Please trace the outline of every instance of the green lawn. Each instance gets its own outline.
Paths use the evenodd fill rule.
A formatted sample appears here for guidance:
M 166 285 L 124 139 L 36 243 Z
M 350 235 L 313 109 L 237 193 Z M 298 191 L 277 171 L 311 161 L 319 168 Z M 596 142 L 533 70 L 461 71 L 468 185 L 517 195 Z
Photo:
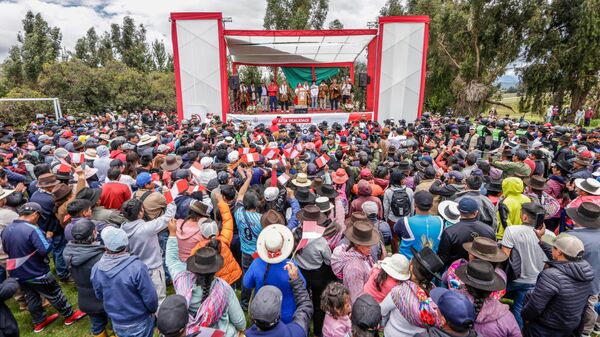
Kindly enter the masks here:
M 518 105 L 520 98 L 515 94 L 503 94 L 502 98 L 501 103 L 505 104 L 513 108 L 514 112 L 503 106 L 495 106 L 498 113 L 498 116 L 503 117 L 508 114 L 513 118 L 519 118 L 524 115 L 519 111 Z M 525 113 L 526 120 L 531 121 L 542 121 L 544 117 L 537 114 Z

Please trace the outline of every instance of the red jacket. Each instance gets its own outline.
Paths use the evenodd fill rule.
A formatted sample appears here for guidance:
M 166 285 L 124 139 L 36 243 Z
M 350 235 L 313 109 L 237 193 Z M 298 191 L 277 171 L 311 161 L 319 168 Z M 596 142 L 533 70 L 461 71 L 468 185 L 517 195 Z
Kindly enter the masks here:
M 111 181 L 106 183 L 101 187 L 102 191 L 100 198 L 100 204 L 108 209 L 120 209 L 123 203 L 131 198 L 132 193 L 130 187 L 125 184 L 115 181 Z
M 278 90 L 278 86 L 275 84 L 270 84 L 268 87 L 268 95 L 271 96 L 277 96 Z

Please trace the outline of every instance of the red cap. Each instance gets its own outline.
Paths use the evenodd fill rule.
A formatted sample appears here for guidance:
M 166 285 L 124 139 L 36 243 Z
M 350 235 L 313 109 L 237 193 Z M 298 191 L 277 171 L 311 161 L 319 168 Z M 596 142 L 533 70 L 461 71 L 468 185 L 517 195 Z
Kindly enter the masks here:
M 72 132 L 69 130 L 67 130 L 63 132 L 62 135 L 63 138 L 69 138 L 73 136 Z

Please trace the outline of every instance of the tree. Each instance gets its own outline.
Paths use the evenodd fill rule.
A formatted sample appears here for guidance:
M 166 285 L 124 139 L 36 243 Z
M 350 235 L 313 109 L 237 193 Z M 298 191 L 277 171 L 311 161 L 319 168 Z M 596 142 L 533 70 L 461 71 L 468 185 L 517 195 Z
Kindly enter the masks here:
M 51 102 L 37 102 L 33 101 L 23 102 L 18 102 L 12 101 L 10 102 L 0 102 L 0 110 L 2 113 L 2 121 L 5 123 L 11 123 L 17 126 L 23 126 L 27 125 L 33 121 L 36 113 L 43 113 L 47 115 L 54 116 L 54 110 Z M 6 94 L 5 98 L 40 98 L 45 97 L 42 93 L 25 87 L 14 87 Z
M 130 16 L 124 17 L 122 25 L 114 24 L 111 25 L 111 38 L 112 46 L 116 52 L 120 60 L 128 66 L 144 71 L 148 70 L 151 66 L 152 62 L 146 41 L 146 29 L 141 23 L 138 27 Z
M 84 62 L 91 67 L 96 67 L 100 64 L 100 60 L 98 52 L 99 39 L 97 33 L 93 27 L 87 31 L 85 36 L 77 40 L 75 47 L 75 56 Z
M 53 63 L 57 61 L 61 51 L 61 44 L 62 36 L 58 27 L 50 27 L 43 18 L 40 13 L 34 14 L 29 10 L 22 21 L 23 25 L 23 30 L 17 36 L 18 45 L 11 47 L 8 58 L 4 64 L 4 70 L 10 83 L 15 87 L 27 80 L 31 83 L 35 83 L 45 63 Z
M 542 2 L 534 19 L 530 21 L 528 37 L 525 42 L 525 65 L 521 70 L 525 93 L 520 105 L 523 109 L 543 112 L 547 94 L 551 103 L 561 107 L 570 96 L 570 106 L 574 111 L 585 104 L 587 98 L 599 80 L 600 68 L 600 2 L 596 0 L 555 0 L 548 2 Z
M 240 80 L 245 82 L 248 86 L 252 83 L 259 86 L 262 80 L 262 72 L 260 68 L 255 66 L 241 66 L 239 70 L 239 72 Z
M 343 23 L 338 19 L 335 19 L 329 23 L 329 29 L 343 29 L 344 27 Z
M 401 1 L 397 0 L 388 0 L 384 6 L 380 11 L 380 16 L 395 16 L 404 15 L 405 13 L 404 8 L 402 5 Z
M 168 61 L 168 56 L 165 50 L 164 42 L 156 40 L 152 44 L 152 54 L 153 70 L 164 71 L 167 69 Z
M 267 0 L 267 6 L 265 14 L 263 27 L 266 29 L 322 29 L 328 12 L 329 0 Z

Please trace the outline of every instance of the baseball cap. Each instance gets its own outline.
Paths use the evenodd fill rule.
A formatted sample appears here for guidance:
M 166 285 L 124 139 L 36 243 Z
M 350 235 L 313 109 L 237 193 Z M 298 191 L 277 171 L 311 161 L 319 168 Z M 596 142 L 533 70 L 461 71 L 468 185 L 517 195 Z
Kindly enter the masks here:
M 433 195 L 428 191 L 423 190 L 423 191 L 416 192 L 414 195 L 414 201 L 416 206 L 420 209 L 427 210 L 431 208 L 433 204 Z
M 146 185 L 152 182 L 152 178 L 150 173 L 146 172 L 143 172 L 139 174 L 136 179 L 136 185 L 139 187 L 137 188 L 142 188 Z
M 479 205 L 475 199 L 469 197 L 465 197 L 459 201 L 458 208 L 459 212 L 462 214 L 469 214 L 473 213 L 479 209 Z
M 38 141 L 41 142 L 43 142 L 50 139 L 51 138 L 47 135 L 43 134 L 44 135 L 40 135 L 38 138 Z
M 104 243 L 106 248 L 110 251 L 115 252 L 119 252 L 124 248 L 128 246 L 128 237 L 124 230 L 111 226 L 107 226 L 102 230 L 101 234 L 101 238 Z
M 166 336 L 176 336 L 187 326 L 188 320 L 188 309 L 185 297 L 178 295 L 169 295 L 162 303 L 158 311 L 157 318 L 157 327 L 160 333 Z
M 207 221 L 201 224 L 201 235 L 205 238 L 209 238 L 217 236 L 219 233 L 218 226 L 216 222 L 214 221 Z
M 442 287 L 438 287 L 431 290 L 430 295 L 431 298 L 438 308 L 448 323 L 456 327 L 461 327 L 468 328 L 472 327 L 476 319 L 474 307 L 473 305 L 466 296 L 457 291 L 452 291 Z
M 225 171 L 219 171 L 217 175 L 217 179 L 219 183 L 219 184 L 226 185 L 230 177 L 229 175 L 230 174 Z
M 71 229 L 71 234 L 74 240 L 85 240 L 91 237 L 95 228 L 95 224 L 91 220 L 85 219 L 81 219 L 74 223 Z
M 271 285 L 267 285 L 260 288 L 251 304 L 250 312 L 250 316 L 253 322 L 259 322 L 260 328 L 269 328 L 275 326 L 279 321 L 281 312 L 282 294 L 281 290 Z
M 464 180 L 464 176 L 461 172 L 457 171 L 451 171 L 445 174 L 446 179 L 447 178 L 454 178 L 457 182 L 461 182 Z
M 270 202 L 276 200 L 279 193 L 279 189 L 276 187 L 269 187 L 265 189 L 264 193 L 264 197 L 266 201 Z
M 24 204 L 18 209 L 18 214 L 21 215 L 28 215 L 37 212 L 41 214 L 42 213 L 42 209 L 40 205 L 38 203 L 34 202 L 28 202 Z
M 574 236 L 564 233 L 562 233 L 556 236 L 549 234 L 542 236 L 542 241 L 557 249 L 566 255 L 572 258 L 582 258 L 584 251 L 584 246 L 581 240 Z
M 527 152 L 524 150 L 520 149 L 515 152 L 515 156 L 520 160 L 525 160 L 528 156 Z
M 370 294 L 364 294 L 358 297 L 352 306 L 352 313 L 351 318 L 352 324 L 357 326 L 363 330 L 376 330 L 382 318 L 381 313 L 381 309 L 379 304 Z

